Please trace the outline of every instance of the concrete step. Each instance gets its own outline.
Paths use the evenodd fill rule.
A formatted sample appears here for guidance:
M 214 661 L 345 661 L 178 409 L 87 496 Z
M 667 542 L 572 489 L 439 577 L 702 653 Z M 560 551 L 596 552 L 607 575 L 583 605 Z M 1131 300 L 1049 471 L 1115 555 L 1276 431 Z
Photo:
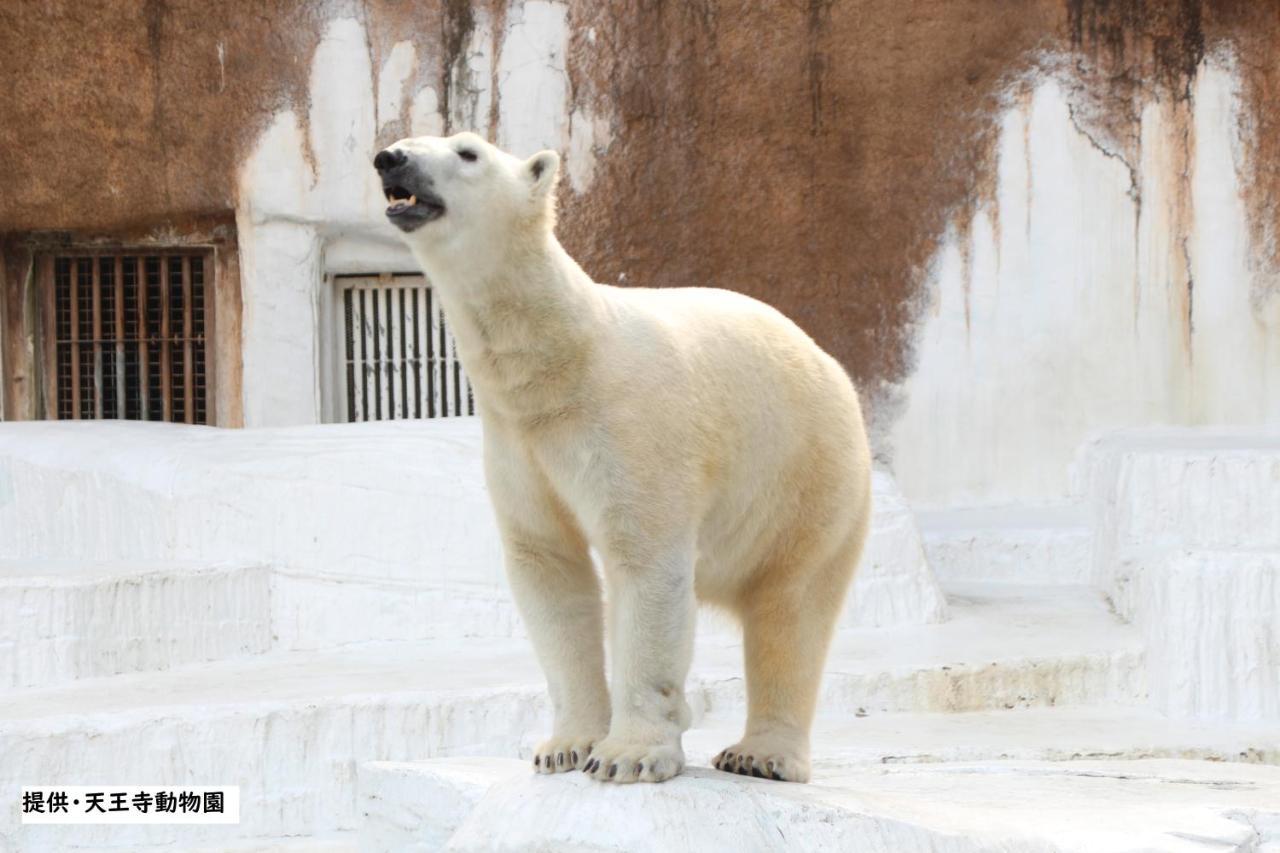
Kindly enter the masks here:
M 257 566 L 208 568 L 180 561 L 106 562 L 0 560 L 0 651 L 0 688 L 52 686 L 76 679 L 165 669 L 188 663 L 238 658 L 276 650 L 324 649 L 353 643 L 471 638 L 523 638 L 525 628 L 505 586 L 437 583 L 302 572 Z M 900 534 L 879 537 L 840 625 L 847 627 L 941 621 L 947 613 L 943 594 L 927 572 L 918 539 L 907 535 L 907 513 Z M 730 620 L 708 609 L 700 619 L 699 635 L 735 642 L 740 629 Z M 913 548 L 919 559 L 909 570 L 900 570 L 907 562 L 888 558 Z
M 1165 428 L 1123 431 L 1107 434 L 1083 446 L 1077 455 L 1075 472 L 1076 490 L 1088 500 L 1095 537 L 1092 580 L 1111 595 L 1120 613 L 1130 619 L 1142 608 L 1141 592 L 1134 583 L 1134 570 L 1170 551 L 1280 551 L 1280 429 Z
M 959 582 L 989 582 L 1039 584 L 1088 584 L 1090 579 L 1092 539 L 1086 507 L 1082 504 L 1068 503 L 918 511 L 916 515 L 928 561 L 939 581 L 944 584 Z
M 504 583 L 441 581 L 425 570 L 420 577 L 384 577 L 355 573 L 320 572 L 242 563 L 210 564 L 170 558 L 97 559 L 24 557 L 0 560 L 0 651 L 0 688 L 49 686 L 80 678 L 165 669 L 185 663 L 226 659 L 285 649 L 318 649 L 369 641 L 420 641 L 466 637 L 522 637 L 524 628 Z M 873 478 L 876 500 L 873 533 L 840 625 L 847 628 L 937 623 L 947 618 L 946 601 L 926 562 L 914 517 L 888 475 L 878 471 Z M 701 633 L 737 636 L 736 627 L 708 614 L 700 626 Z M 351 525 L 377 530 L 377 522 L 353 514 Z M 479 436 L 455 429 L 454 442 L 476 442 Z M 321 445 L 333 451 L 333 436 Z
M 273 568 L 275 634 L 285 649 L 382 639 L 430 639 L 449 608 L 440 590 L 473 590 L 505 598 L 502 550 L 482 472 L 482 426 L 476 417 L 252 430 L 232 430 L 138 422 L 0 423 L 0 558 L 25 567 L 26 574 L 62 574 L 64 566 L 266 566 Z M 945 601 L 927 563 L 913 515 L 887 472 L 873 474 L 873 519 L 867 550 L 841 624 L 848 627 L 934 623 L 946 618 Z M 500 601 L 498 613 L 472 597 L 458 618 L 491 627 L 487 635 L 511 634 L 512 608 Z
M 943 624 L 839 632 L 833 641 L 822 692 L 822 707 L 854 712 L 946 712 L 1140 701 L 1146 696 L 1142 643 L 1139 633 L 1113 616 L 1101 594 L 1084 587 L 983 584 L 953 584 L 946 589 L 951 617 Z M 695 670 L 704 680 L 705 705 L 709 711 L 742 710 L 741 655 L 737 641 L 709 637 L 702 640 L 695 655 Z
M 349 832 L 355 828 L 355 769 L 360 762 L 464 755 L 525 756 L 549 728 L 542 679 L 525 641 L 472 639 L 418 643 L 369 643 L 319 651 L 270 652 L 253 658 L 182 666 L 167 671 L 88 679 L 57 687 L 0 691 L 0 799 L 16 810 L 20 784 L 76 784 L 144 779 L 150 784 L 240 784 L 243 839 Z M 1142 695 L 1142 656 L 1133 630 L 1118 623 L 1097 596 L 1085 590 L 977 587 L 952 596 L 952 619 L 939 625 L 843 631 L 836 637 L 823 688 L 823 712 L 838 715 L 977 710 L 1138 701 Z M 740 721 L 744 702 L 740 645 L 724 637 L 702 637 L 688 689 L 695 716 Z M 103 829 L 44 827 L 59 844 L 156 843 L 147 827 Z M 225 839 L 225 828 L 190 826 L 189 843 Z M 8 823 L 0 821 L 0 843 L 22 841 L 15 811 Z
M 863 766 L 816 772 L 812 785 L 794 785 L 695 769 L 661 785 L 605 786 L 578 773 L 538 777 L 517 761 L 451 759 L 407 764 L 368 764 L 360 772 L 361 849 L 365 852 L 589 850 L 598 851 L 739 850 L 768 851 L 970 851 L 1098 853 L 1249 851 L 1280 851 L 1280 768 L 1196 761 L 996 761 L 976 763 Z
M 1149 708 L 1116 706 L 1077 706 L 955 713 L 870 714 L 852 717 L 826 713 L 816 719 L 812 738 L 814 767 L 832 771 L 856 765 L 1022 760 L 1046 761 L 1091 760 L 1125 760 L 1167 758 L 1280 765 L 1280 728 L 1269 722 L 1227 724 L 1214 721 L 1172 720 Z M 709 713 L 685 736 L 685 751 L 691 764 L 709 766 L 710 759 L 742 736 L 743 719 Z
M 1135 621 L 1145 636 L 1152 704 L 1161 712 L 1178 717 L 1268 721 L 1280 729 L 1280 548 L 1259 551 L 1173 550 L 1151 555 L 1132 567 L 1132 583 L 1139 599 Z
M 79 561 L 22 559 L 0 562 L 0 688 L 51 686 L 72 680 L 133 672 L 162 670 L 188 663 L 232 659 L 276 650 L 325 648 L 360 642 L 478 637 L 520 637 L 524 630 L 505 588 L 303 573 L 257 566 L 204 566 L 182 561 Z
M 0 560 L 0 689 L 53 684 L 69 680 L 129 672 L 157 670 L 188 663 L 260 653 L 272 646 L 270 572 L 259 566 L 202 567 L 178 563 Z

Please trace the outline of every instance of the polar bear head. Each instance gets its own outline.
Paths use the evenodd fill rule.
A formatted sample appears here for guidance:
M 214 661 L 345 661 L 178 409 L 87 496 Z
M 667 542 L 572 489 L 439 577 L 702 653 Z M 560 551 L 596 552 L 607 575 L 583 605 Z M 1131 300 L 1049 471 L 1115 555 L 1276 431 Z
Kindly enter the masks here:
M 529 229 L 550 229 L 554 224 L 554 191 L 561 161 L 555 151 L 545 150 L 525 160 L 507 154 L 473 133 L 462 133 L 449 137 L 421 137 L 402 139 L 376 155 L 374 162 L 388 203 L 386 218 L 401 231 L 411 247 L 429 252 L 456 243 L 489 242 L 485 235 L 510 234 Z

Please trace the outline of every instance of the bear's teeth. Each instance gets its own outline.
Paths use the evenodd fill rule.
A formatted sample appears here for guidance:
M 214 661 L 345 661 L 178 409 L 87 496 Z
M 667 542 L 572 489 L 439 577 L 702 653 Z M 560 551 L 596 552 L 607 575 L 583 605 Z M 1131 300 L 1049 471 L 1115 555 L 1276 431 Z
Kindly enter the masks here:
M 417 203 L 416 195 L 411 195 L 409 199 L 407 200 L 407 204 L 411 206 Z

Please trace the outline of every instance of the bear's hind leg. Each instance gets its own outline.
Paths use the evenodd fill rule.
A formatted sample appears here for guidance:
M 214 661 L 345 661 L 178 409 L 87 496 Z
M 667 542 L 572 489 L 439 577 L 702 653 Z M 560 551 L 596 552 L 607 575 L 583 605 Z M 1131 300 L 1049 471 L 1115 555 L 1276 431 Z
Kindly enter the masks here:
M 743 625 L 748 712 L 745 734 L 740 742 L 723 750 L 712 761 L 714 767 L 723 771 L 784 781 L 808 782 L 810 775 L 810 732 L 827 651 L 856 559 L 850 559 L 847 551 L 807 578 L 800 587 L 784 578 L 755 585 L 743 600 L 740 613 Z

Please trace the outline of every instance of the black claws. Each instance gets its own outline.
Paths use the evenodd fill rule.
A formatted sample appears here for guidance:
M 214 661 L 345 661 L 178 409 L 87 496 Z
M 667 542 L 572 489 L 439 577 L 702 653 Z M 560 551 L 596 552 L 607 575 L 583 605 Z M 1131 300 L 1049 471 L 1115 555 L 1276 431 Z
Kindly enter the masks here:
M 535 759 L 535 767 L 540 767 L 541 756 L 536 754 Z
M 576 766 L 578 762 L 578 754 L 576 750 L 571 752 L 572 765 Z
M 612 764 L 609 769 L 608 774 L 608 778 L 615 778 L 618 768 L 617 764 Z
M 557 754 L 557 766 L 563 766 L 564 762 L 565 756 L 563 752 Z
M 754 756 L 750 755 L 742 755 L 726 752 L 718 756 L 713 762 L 714 767 L 722 771 L 757 778 L 771 779 L 777 781 L 787 781 L 772 760 L 765 763 L 762 767 L 756 763 Z

